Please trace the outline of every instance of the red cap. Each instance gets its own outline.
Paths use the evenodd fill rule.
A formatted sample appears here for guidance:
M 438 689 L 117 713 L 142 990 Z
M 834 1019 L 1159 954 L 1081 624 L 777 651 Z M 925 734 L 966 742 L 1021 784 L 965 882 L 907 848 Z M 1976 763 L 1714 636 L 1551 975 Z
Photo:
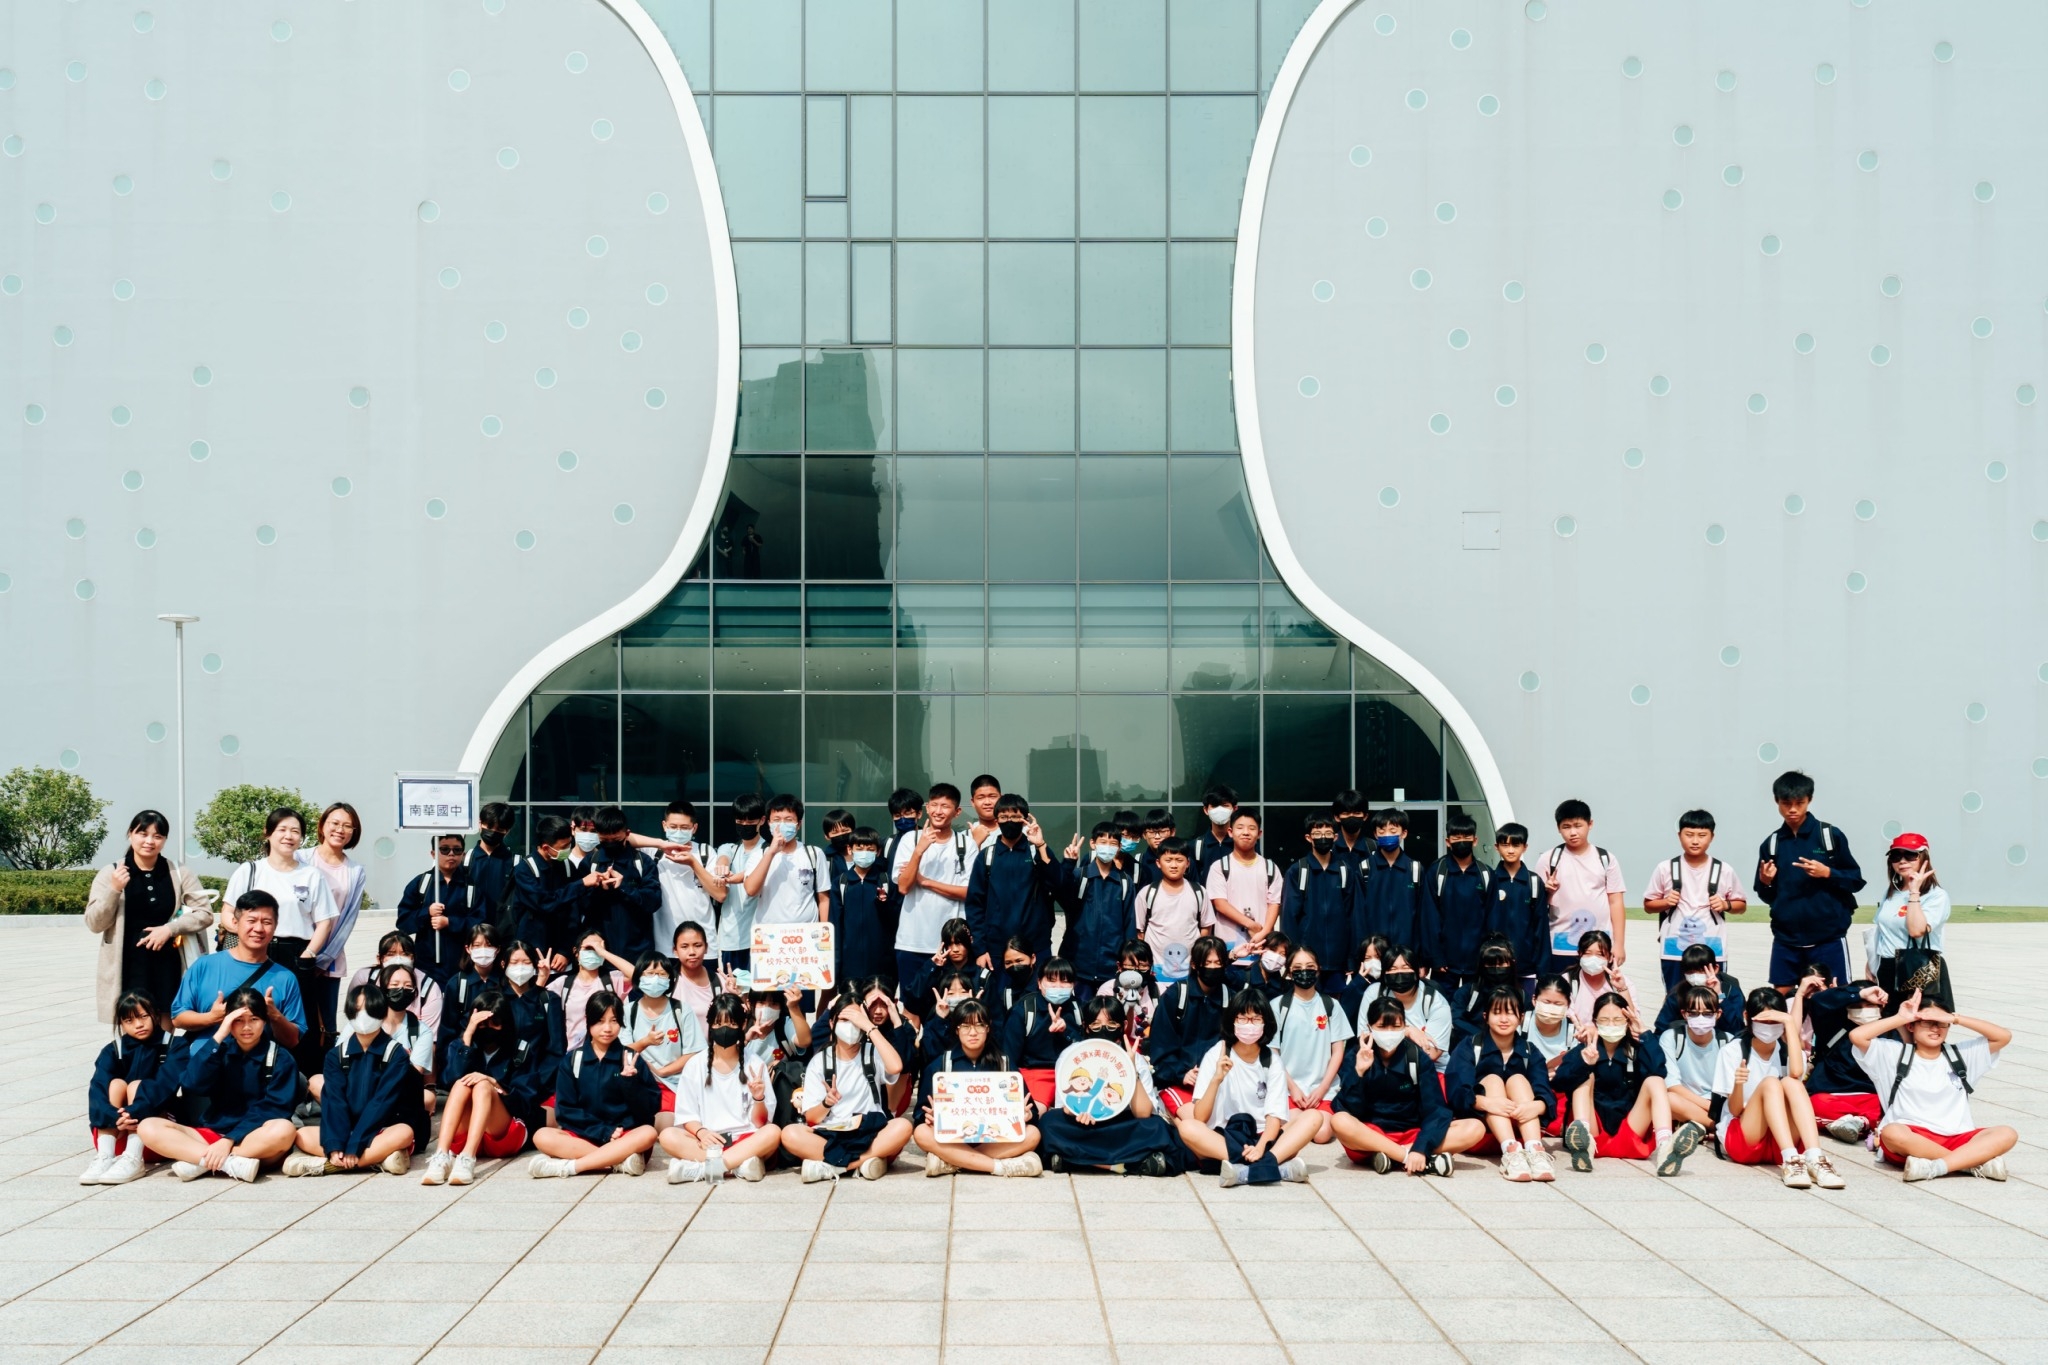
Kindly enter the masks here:
M 1905 852 L 1917 854 L 1928 854 L 1930 845 L 1925 837 L 1917 833 L 1905 832 L 1896 836 L 1890 846 L 1889 852 Z

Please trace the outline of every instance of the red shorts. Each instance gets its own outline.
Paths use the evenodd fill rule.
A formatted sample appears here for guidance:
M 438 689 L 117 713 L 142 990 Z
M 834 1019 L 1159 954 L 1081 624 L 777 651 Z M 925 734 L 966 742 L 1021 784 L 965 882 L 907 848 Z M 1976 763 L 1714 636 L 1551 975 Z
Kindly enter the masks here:
M 666 1113 L 674 1113 L 677 1097 L 675 1090 L 664 1083 L 659 1086 L 660 1092 L 660 1099 L 659 1112 Z
M 125 1153 L 129 1144 L 139 1141 L 139 1136 L 135 1133 L 122 1134 L 115 1132 L 117 1143 L 117 1154 Z M 159 1162 L 164 1158 L 146 1147 L 142 1147 L 142 1158 L 145 1164 Z M 97 1138 L 101 1130 L 92 1128 L 89 1123 L 88 1134 L 96 1148 Z M 105 1130 L 111 1132 L 115 1130 Z
M 1739 1116 L 1729 1124 L 1726 1137 L 1722 1144 L 1722 1155 L 1731 1162 L 1744 1165 L 1763 1165 L 1779 1163 L 1782 1159 L 1782 1150 L 1766 1128 L 1755 1144 L 1746 1139 Z
M 1021 1068 L 1020 1073 L 1030 1095 L 1042 1111 L 1053 1109 L 1054 1093 L 1054 1070 L 1050 1068 Z
M 224 1140 L 225 1136 L 217 1131 L 206 1127 L 198 1127 L 193 1130 L 209 1145 Z
M 1594 1156 L 1641 1160 L 1654 1155 L 1654 1135 L 1648 1132 L 1637 1134 L 1628 1124 L 1625 1117 L 1617 1132 L 1611 1134 L 1604 1132 L 1597 1119 L 1593 1126 L 1595 1133 Z
M 1951 1135 L 1938 1133 L 1915 1125 L 1906 1125 L 1913 1134 L 1936 1143 L 1950 1151 L 1958 1150 L 1983 1131 L 1982 1128 Z M 1903 1167 L 1906 1157 L 1902 1154 L 1896 1153 L 1880 1141 L 1879 1151 L 1882 1160 Z
M 1193 1098 L 1192 1091 L 1185 1087 L 1166 1087 L 1159 1091 L 1158 1098 L 1167 1115 L 1176 1117 L 1186 1108 L 1192 1104 Z
M 1290 1095 L 1289 1102 L 1289 1108 L 1291 1112 L 1307 1112 L 1311 1109 L 1324 1113 L 1334 1113 L 1332 1101 L 1326 1099 L 1313 1106 L 1306 1108 L 1298 1103 Z
M 480 1159 L 501 1160 L 514 1156 L 525 1147 L 528 1139 L 528 1130 L 521 1120 L 511 1119 L 503 1133 L 495 1137 L 484 1133 L 477 1155 Z M 459 1154 L 465 1150 L 468 1135 L 466 1131 L 454 1135 L 449 1151 Z
M 1390 1132 L 1367 1122 L 1364 1127 L 1383 1136 L 1393 1143 L 1404 1146 L 1411 1146 L 1419 1135 L 1419 1129 L 1405 1130 Z M 1369 1164 L 1373 1154 L 1345 1147 L 1345 1152 L 1353 1163 L 1361 1165 Z
M 1811 1103 L 1817 1119 L 1822 1123 L 1845 1116 L 1861 1116 L 1874 1127 L 1881 1122 L 1882 1107 L 1874 1093 L 1845 1092 L 1841 1093 L 1810 1093 Z

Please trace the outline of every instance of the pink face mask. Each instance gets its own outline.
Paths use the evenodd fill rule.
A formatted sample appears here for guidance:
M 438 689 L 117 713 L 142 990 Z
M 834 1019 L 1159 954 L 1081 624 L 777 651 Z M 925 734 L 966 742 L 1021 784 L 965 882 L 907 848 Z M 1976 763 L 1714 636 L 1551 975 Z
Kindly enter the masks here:
M 1264 1027 L 1261 1020 L 1241 1019 L 1235 1022 L 1234 1029 L 1235 1037 L 1239 1042 L 1247 1044 L 1258 1044 L 1264 1035 Z

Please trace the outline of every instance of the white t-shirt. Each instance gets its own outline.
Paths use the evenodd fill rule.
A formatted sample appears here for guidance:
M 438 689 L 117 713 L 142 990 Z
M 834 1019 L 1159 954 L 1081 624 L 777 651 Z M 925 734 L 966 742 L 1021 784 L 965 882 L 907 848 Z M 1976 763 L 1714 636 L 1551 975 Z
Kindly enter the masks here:
M 678 1125 L 694 1122 L 715 1132 L 729 1136 L 751 1132 L 757 1128 L 747 1075 L 751 1073 L 765 1075 L 758 1062 L 743 1059 L 742 1064 L 729 1072 L 713 1069 L 709 1087 L 704 1083 L 709 1052 L 694 1056 L 679 1073 L 676 1095 L 675 1117 Z M 773 1092 L 765 1092 L 769 1107 L 773 1105 Z
M 654 940 L 658 950 L 665 954 L 671 951 L 676 930 L 685 922 L 695 922 L 704 928 L 708 937 L 714 930 L 716 912 L 712 901 L 692 867 L 665 857 L 654 860 L 661 892 L 661 903 L 654 917 Z
M 939 950 L 942 927 L 950 919 L 964 916 L 964 901 L 954 900 L 920 886 L 903 896 L 895 946 L 898 951 L 930 954 Z M 958 831 L 945 840 L 927 847 L 920 864 L 920 876 L 933 881 L 962 888 L 967 885 L 972 864 L 972 841 Z M 911 830 L 897 840 L 889 880 L 895 885 L 917 844 L 919 831 Z
M 824 1103 L 828 1082 L 826 1059 L 831 1055 L 837 1064 L 838 1102 L 829 1109 L 824 1122 L 815 1126 L 827 1130 L 852 1129 L 866 1113 L 885 1110 L 885 1097 L 875 1097 L 868 1084 L 859 1058 L 838 1058 L 835 1045 L 827 1045 L 810 1059 L 798 1108 L 806 1112 Z M 876 1055 L 873 1061 L 878 1081 L 885 1089 L 897 1081 L 898 1075 L 883 1072 L 881 1057 Z
M 742 884 L 736 881 L 728 885 L 727 897 L 722 905 L 716 948 L 721 956 L 735 953 L 746 954 L 751 948 L 751 930 L 755 915 L 755 902 L 747 896 Z M 725 861 L 728 871 L 743 878 L 766 852 L 768 846 L 765 840 L 757 840 L 751 848 L 735 843 L 719 846 L 714 858 Z
M 1933 1059 L 1916 1054 L 1896 1096 L 1884 1111 L 1883 1122 L 1905 1124 L 1947 1136 L 1973 1131 L 1978 1125 L 1972 1120 L 1969 1097 L 1956 1078 L 1947 1054 Z M 1904 1045 L 1894 1038 L 1880 1037 L 1854 1055 L 1871 1080 L 1881 1101 L 1891 1095 Z M 1980 1035 L 1949 1045 L 1959 1052 L 1972 1088 L 1978 1085 L 1983 1074 L 1996 1065 L 1999 1056 Z
M 1749 1075 L 1745 1087 L 1745 1107 L 1750 1102 L 1759 1083 L 1768 1077 L 1782 1077 L 1787 1074 L 1785 1045 L 1782 1037 L 1768 1058 L 1753 1050 L 1748 1060 Z M 1717 1055 L 1713 1081 L 1713 1093 L 1726 1097 L 1730 1095 L 1734 1087 L 1734 1076 L 1738 1067 L 1742 1065 L 1744 1040 L 1738 1037 L 1730 1040 L 1722 1046 Z M 1725 1144 L 1730 1127 L 1736 1117 L 1731 1107 L 1724 1107 L 1717 1129 L 1717 1137 Z
M 1354 1037 L 1353 1027 L 1341 1006 L 1326 996 L 1312 997 L 1305 1001 L 1290 989 L 1286 996 L 1274 999 L 1272 1005 L 1279 1030 L 1278 1051 L 1289 1076 L 1306 1091 L 1321 1081 L 1330 1064 L 1331 1047 Z
M 1681 1085 L 1695 1095 L 1703 1098 L 1712 1095 L 1721 1050 L 1711 1033 L 1703 1042 L 1696 1041 L 1682 1023 L 1659 1036 L 1658 1043 L 1665 1056 L 1667 1083 Z
M 664 1037 L 639 1052 L 641 1063 L 649 1067 L 666 1066 L 686 1055 L 705 1052 L 705 1043 L 694 1014 L 670 1000 L 665 1010 L 658 1014 L 648 1009 L 645 1001 L 636 999 L 626 1006 L 620 1037 L 622 1043 L 636 1042 L 657 1025 L 665 1025 Z M 656 1078 L 680 1094 L 681 1071 Z
M 418 1017 L 408 1011 L 393 1013 L 388 1011 L 384 1021 L 386 1034 L 399 1038 L 405 1043 L 409 1062 L 424 1076 L 433 1074 L 435 1039 L 434 1033 L 424 1027 Z
M 826 884 L 828 863 L 824 852 L 813 847 L 799 846 L 795 851 L 774 854 L 754 906 L 754 923 L 777 924 L 816 922 L 821 918 L 817 903 L 818 891 Z
M 312 862 L 297 865 L 289 872 L 279 872 L 265 859 L 258 859 L 252 864 L 239 864 L 230 876 L 222 901 L 223 906 L 232 907 L 239 896 L 252 889 L 268 892 L 278 903 L 276 938 L 310 939 L 317 924 L 335 919 L 339 912 L 326 879 Z
M 1256 1061 L 1248 1062 L 1238 1057 L 1219 1086 L 1209 1122 L 1212 1128 L 1220 1131 L 1237 1113 L 1249 1114 L 1261 1122 L 1270 1117 L 1285 1120 L 1288 1114 L 1288 1072 L 1278 1050 L 1270 1049 L 1270 1064 L 1262 1073 Z M 1198 1072 L 1195 1090 L 1197 1097 L 1207 1091 L 1228 1045 L 1219 1041 L 1205 1055 Z
M 1210 901 L 1225 900 L 1242 915 L 1261 922 L 1274 918 L 1282 897 L 1284 875 L 1272 860 L 1257 855 L 1250 864 L 1239 863 L 1234 849 L 1210 866 L 1204 887 Z M 1215 915 L 1215 932 L 1230 949 L 1246 943 L 1249 935 L 1243 927 L 1220 915 Z
M 1417 986 L 1414 1006 L 1405 1010 L 1407 1025 L 1420 1027 L 1441 1050 L 1436 1066 L 1440 1072 L 1447 1068 L 1453 1031 L 1453 1016 L 1449 999 L 1429 982 L 1422 982 Z M 1359 1006 L 1358 1017 L 1361 1021 L 1369 1016 L 1369 1008 L 1382 992 L 1382 984 L 1376 981 L 1366 989 Z

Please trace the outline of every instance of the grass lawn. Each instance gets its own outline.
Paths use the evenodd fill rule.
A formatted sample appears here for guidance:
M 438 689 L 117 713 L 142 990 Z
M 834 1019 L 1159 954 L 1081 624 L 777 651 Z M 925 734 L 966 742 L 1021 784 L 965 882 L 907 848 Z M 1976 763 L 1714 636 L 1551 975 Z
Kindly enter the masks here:
M 2048 906 L 1974 906 L 1965 904 L 1955 906 L 1950 922 L 1961 924 L 2032 923 L 2048 922 Z M 1753 902 L 1751 909 L 1731 920 L 1735 923 L 1768 923 L 1768 907 Z M 1875 909 L 1874 905 L 1860 905 L 1853 919 L 1856 924 L 1872 923 Z M 1644 911 L 1638 904 L 1629 907 L 1630 918 L 1655 919 L 1656 913 Z

